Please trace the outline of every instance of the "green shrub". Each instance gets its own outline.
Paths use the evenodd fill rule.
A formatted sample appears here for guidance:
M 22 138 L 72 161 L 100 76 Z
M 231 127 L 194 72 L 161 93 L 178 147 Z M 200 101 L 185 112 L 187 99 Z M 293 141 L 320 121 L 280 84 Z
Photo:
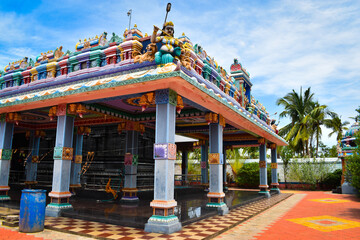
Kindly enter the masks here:
M 335 189 L 336 187 L 341 185 L 341 183 L 342 169 L 338 169 L 334 171 L 333 172 L 328 174 L 321 183 L 322 187 L 322 188 L 329 189 Z
M 243 165 L 239 170 L 237 174 L 236 183 L 239 187 L 250 188 L 258 188 L 260 184 L 259 170 L 259 163 L 257 162 L 252 162 L 254 163 L 249 163 L 243 164 Z M 269 166 L 268 165 L 267 172 L 268 185 L 270 185 L 271 181 L 271 170 Z

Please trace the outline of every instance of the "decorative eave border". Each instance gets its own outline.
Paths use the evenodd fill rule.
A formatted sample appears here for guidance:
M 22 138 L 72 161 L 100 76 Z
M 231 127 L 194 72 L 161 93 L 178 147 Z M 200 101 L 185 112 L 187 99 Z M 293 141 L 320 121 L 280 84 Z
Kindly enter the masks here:
M 179 77 L 185 80 L 195 87 L 232 110 L 258 127 L 275 137 L 287 145 L 286 141 L 263 124 L 241 106 L 233 99 L 222 92 L 215 93 L 213 89 L 207 87 L 206 83 L 201 83 L 195 76 L 191 77 L 182 71 L 176 71 L 178 67 L 174 64 L 169 64 L 159 68 L 144 70 L 140 69 L 140 71 L 129 73 L 124 73 L 119 75 L 111 76 L 104 75 L 102 79 L 101 77 L 90 78 L 85 81 L 63 85 L 53 88 L 38 91 L 37 93 L 28 93 L 28 97 L 22 95 L 0 99 L 0 109 L 6 107 L 39 101 L 44 101 L 50 99 L 62 97 L 75 94 L 88 92 L 128 85 L 139 83 L 143 83 L 156 80 L 175 77 Z M 185 70 L 182 67 L 181 70 Z

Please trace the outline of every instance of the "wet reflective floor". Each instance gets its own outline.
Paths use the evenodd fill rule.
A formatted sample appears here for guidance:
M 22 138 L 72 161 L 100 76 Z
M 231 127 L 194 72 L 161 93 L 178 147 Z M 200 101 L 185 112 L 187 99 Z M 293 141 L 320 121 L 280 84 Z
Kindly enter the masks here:
M 84 194 L 80 192 L 78 195 L 71 197 L 70 201 L 75 211 L 64 212 L 62 216 L 68 217 L 119 225 L 139 228 L 143 229 L 145 224 L 152 214 L 152 209 L 149 205 L 153 198 L 153 191 L 139 192 L 139 202 L 135 203 L 123 203 L 118 199 L 114 201 L 108 201 L 112 195 L 104 195 L 103 193 L 93 192 L 89 191 Z M 217 215 L 217 210 L 210 208 L 205 208 L 208 201 L 206 194 L 208 193 L 201 189 L 187 188 L 175 189 L 175 199 L 178 205 L 175 209 L 175 214 L 184 226 L 193 222 L 212 216 Z M 230 191 L 226 192 L 225 201 L 229 209 L 261 199 L 264 196 L 260 196 L 257 191 L 245 191 Z M 2 206 L 14 208 L 19 208 L 21 190 L 13 191 L 8 193 L 12 199 L 10 202 L 4 202 L 0 204 Z
M 142 198 L 140 193 L 140 201 L 136 204 L 126 204 L 119 201 L 111 202 L 107 202 L 91 199 L 86 199 L 79 197 L 72 199 L 71 203 L 74 208 L 73 212 L 64 213 L 64 216 L 102 222 L 107 223 L 139 228 L 143 229 L 145 224 L 152 214 L 152 209 L 150 206 L 150 202 L 152 201 L 152 197 L 144 197 Z M 217 214 L 217 210 L 210 208 L 206 208 L 206 206 L 208 199 L 205 192 L 201 190 L 197 192 L 186 193 L 186 189 L 182 189 L 182 191 L 174 195 L 178 205 L 175 209 L 175 214 L 179 219 L 183 226 Z M 257 193 L 257 191 L 227 191 L 225 201 L 230 209 L 240 205 L 264 198 Z

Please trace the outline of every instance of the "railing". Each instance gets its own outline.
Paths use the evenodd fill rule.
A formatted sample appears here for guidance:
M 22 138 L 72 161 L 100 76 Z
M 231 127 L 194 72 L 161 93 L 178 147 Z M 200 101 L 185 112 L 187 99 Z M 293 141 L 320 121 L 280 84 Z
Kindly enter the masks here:
M 175 185 L 197 185 L 201 184 L 201 180 L 202 178 L 201 174 L 175 174 Z

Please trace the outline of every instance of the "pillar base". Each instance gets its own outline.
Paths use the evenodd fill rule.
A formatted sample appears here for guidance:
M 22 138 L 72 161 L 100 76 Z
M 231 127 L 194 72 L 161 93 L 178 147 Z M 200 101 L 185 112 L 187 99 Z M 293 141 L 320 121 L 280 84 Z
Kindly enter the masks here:
M 229 212 L 229 208 L 227 206 L 224 202 L 220 203 L 210 203 L 210 202 L 206 204 L 206 208 L 216 209 L 217 210 L 219 215 L 224 215 L 228 213 Z
M 344 182 L 341 186 L 342 194 L 357 194 L 358 192 L 359 191 L 355 189 L 349 182 L 345 181 Z
M 271 196 L 269 192 L 270 191 L 265 190 L 267 191 L 262 191 L 264 190 L 258 192 L 259 195 L 263 195 L 268 198 L 272 197 Z
M 281 192 L 279 188 L 271 188 L 270 191 L 270 193 L 280 194 Z
M 225 194 L 223 193 L 213 192 L 209 192 L 207 195 L 209 201 L 206 205 L 207 208 L 214 208 L 218 210 L 219 215 L 224 215 L 228 213 L 229 211 L 228 207 L 227 206 L 224 201 Z
M 137 196 L 137 192 L 138 192 L 137 188 L 124 188 L 122 189 L 123 195 L 121 199 L 121 202 L 126 203 L 136 203 L 140 200 L 139 199 Z
M 68 203 L 61 203 L 59 204 L 55 203 L 51 203 L 46 206 L 45 216 L 56 217 L 60 217 L 62 212 L 67 211 L 72 211 L 73 209 L 72 205 Z
M 8 201 L 11 200 L 10 196 L 6 195 L 0 195 L 0 202 L 4 201 Z
M 139 202 L 139 198 L 137 196 L 133 197 L 131 197 L 123 196 L 120 201 L 123 203 L 137 203 Z
M 274 193 L 279 194 L 281 193 L 279 187 L 278 189 L 279 183 L 272 183 L 271 186 L 270 193 Z
M 10 196 L 8 196 L 8 192 L 10 189 L 10 187 L 8 186 L 0 186 L 0 201 L 6 201 L 11 200 Z
M 160 216 L 154 215 L 149 218 L 148 223 L 145 224 L 145 228 L 144 231 L 147 232 L 170 234 L 181 230 L 182 226 L 178 219 L 175 215 L 165 216 Z

